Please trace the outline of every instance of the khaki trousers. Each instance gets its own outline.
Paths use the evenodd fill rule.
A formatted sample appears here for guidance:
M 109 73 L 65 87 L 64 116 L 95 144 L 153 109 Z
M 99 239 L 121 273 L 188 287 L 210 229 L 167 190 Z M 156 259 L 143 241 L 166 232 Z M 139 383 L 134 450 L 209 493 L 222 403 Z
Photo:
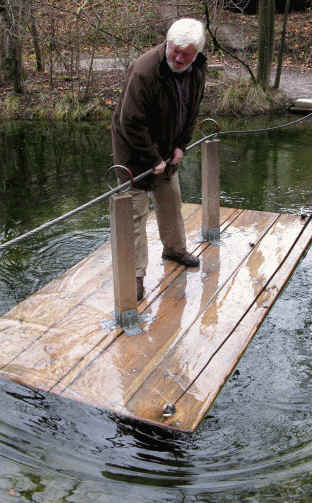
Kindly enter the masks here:
M 161 175 L 157 175 L 156 180 L 155 187 L 150 194 L 154 205 L 158 225 L 159 233 L 164 249 L 168 253 L 180 253 L 185 251 L 186 247 L 186 242 L 183 218 L 181 212 L 181 194 L 178 176 L 178 171 L 171 176 L 170 181 Z M 148 247 L 146 229 L 146 224 L 149 211 L 149 195 L 145 190 L 133 189 L 129 192 L 132 196 L 133 210 L 134 232 L 136 259 L 136 277 L 145 277 L 148 261 Z

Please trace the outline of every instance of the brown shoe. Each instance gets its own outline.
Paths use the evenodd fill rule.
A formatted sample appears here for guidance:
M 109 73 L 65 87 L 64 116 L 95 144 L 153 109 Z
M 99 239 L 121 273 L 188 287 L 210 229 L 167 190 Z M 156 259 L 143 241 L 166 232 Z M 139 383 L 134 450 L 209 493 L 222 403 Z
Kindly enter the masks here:
M 199 258 L 190 253 L 186 251 L 182 253 L 168 253 L 164 251 L 163 250 L 162 257 L 162 258 L 168 260 L 172 260 L 180 264 L 184 265 L 188 267 L 196 267 L 200 264 Z
M 137 301 L 140 301 L 143 297 L 144 292 L 143 281 L 143 277 L 136 277 L 136 281 L 137 295 Z

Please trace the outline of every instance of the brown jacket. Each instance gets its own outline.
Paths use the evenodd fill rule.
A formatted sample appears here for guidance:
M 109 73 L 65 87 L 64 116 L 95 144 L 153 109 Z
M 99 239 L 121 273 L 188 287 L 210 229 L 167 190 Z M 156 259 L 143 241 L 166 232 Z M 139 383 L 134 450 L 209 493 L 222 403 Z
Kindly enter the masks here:
M 187 122 L 182 133 L 177 137 L 178 126 L 177 122 L 178 108 L 178 96 L 173 73 L 166 63 L 165 48 L 165 42 L 151 49 L 133 62 L 129 69 L 126 83 L 119 102 L 113 115 L 112 136 L 114 159 L 115 164 L 121 164 L 130 168 L 135 176 L 159 164 L 162 160 L 166 160 L 171 157 L 174 148 L 180 147 L 183 151 L 191 139 L 200 104 L 204 91 L 206 58 L 200 52 L 193 64 L 191 75 L 190 104 Z M 153 177 L 149 177 L 148 184 L 141 183 L 141 188 L 147 188 Z M 125 174 L 121 175 L 121 179 L 125 181 Z

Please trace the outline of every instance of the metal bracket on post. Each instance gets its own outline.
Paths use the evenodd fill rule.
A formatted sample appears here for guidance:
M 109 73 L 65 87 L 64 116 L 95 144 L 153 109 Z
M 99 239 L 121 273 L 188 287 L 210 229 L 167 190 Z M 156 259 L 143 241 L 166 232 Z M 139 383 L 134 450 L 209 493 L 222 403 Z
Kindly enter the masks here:
M 132 309 L 122 312 L 118 312 L 115 307 L 115 318 L 117 323 L 124 329 L 125 333 L 129 336 L 133 336 L 142 334 L 142 330 L 140 326 L 139 326 L 137 309 Z
M 202 240 L 214 243 L 220 241 L 220 173 L 219 150 L 220 141 L 216 139 L 204 141 L 201 145 L 202 181 Z
M 111 239 L 114 289 L 115 313 L 115 320 L 124 330 L 127 335 L 132 336 L 141 334 L 142 330 L 138 323 L 137 303 L 136 280 L 136 265 L 134 241 L 133 219 L 132 214 L 132 198 L 130 194 L 126 193 L 113 195 L 110 201 Z

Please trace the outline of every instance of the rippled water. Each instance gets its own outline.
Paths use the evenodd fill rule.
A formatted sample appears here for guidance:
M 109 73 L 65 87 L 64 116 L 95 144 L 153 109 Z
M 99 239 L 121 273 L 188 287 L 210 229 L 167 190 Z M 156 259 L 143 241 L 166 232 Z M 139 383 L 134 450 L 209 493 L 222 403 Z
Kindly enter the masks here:
M 208 502 L 279 503 L 312 501 L 312 392 L 312 352 L 311 348 L 312 328 L 311 259 L 308 254 L 301 262 L 201 425 L 193 435 L 166 435 L 138 425 L 128 425 L 100 410 L 52 395 L 39 392 L 0 379 L 0 501 L 59 503 L 119 502 L 123 499 L 130 502 Z M 105 169 L 111 164 L 109 133 L 97 125 L 70 126 L 26 125 L 14 124 L 0 132 L 2 155 L 0 201 L 0 237 L 2 242 L 69 210 L 106 191 Z M 270 135 L 224 138 L 221 143 L 221 176 L 222 204 L 263 210 L 311 213 L 312 175 L 312 131 L 309 123 Z M 0 255 L 0 313 L 4 313 L 18 302 L 78 261 L 110 236 L 106 204 L 100 204 Z M 192 152 L 185 159 L 181 172 L 184 200 L 200 201 L 199 152 Z M 266 122 L 221 124 L 221 130 L 255 128 L 273 124 Z M 286 122 L 284 118 L 273 123 Z

